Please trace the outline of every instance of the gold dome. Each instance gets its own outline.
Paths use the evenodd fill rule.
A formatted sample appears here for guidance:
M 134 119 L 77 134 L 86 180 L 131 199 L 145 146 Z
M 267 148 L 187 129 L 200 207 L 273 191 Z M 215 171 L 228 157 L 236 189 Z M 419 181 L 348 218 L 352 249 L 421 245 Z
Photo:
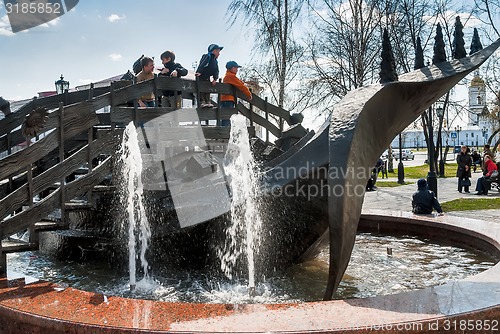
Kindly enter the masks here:
M 476 74 L 472 80 L 471 81 L 470 86 L 473 87 L 484 87 L 485 85 L 484 80 L 479 77 L 480 76 Z

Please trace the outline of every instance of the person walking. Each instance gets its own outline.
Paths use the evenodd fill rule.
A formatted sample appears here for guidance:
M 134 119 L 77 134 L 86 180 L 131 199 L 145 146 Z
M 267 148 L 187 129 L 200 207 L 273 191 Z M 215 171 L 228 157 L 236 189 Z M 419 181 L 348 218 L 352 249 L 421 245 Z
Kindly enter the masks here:
M 457 156 L 456 160 L 458 165 L 456 175 L 458 178 L 458 190 L 461 194 L 463 189 L 466 193 L 470 193 L 469 188 L 471 184 L 470 178 L 471 176 L 471 172 L 472 160 L 471 156 L 467 152 L 467 146 L 463 145 L 461 147 L 461 152 Z

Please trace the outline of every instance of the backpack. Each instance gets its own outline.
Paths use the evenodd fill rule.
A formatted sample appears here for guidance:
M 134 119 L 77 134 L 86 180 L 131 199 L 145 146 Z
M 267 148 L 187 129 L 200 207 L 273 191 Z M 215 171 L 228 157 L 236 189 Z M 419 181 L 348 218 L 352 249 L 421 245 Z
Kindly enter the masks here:
M 136 60 L 133 64 L 133 71 L 136 75 L 140 72 L 142 71 L 142 62 L 141 64 L 143 57 L 144 59 L 144 54 Z

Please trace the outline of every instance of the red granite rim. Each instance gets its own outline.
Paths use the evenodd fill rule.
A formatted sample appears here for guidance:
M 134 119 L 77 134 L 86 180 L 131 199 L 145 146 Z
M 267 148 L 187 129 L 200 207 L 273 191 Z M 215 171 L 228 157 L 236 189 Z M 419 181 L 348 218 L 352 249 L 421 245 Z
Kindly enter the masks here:
M 495 266 L 477 275 L 439 286 L 391 295 L 367 298 L 293 304 L 245 304 L 241 305 L 176 303 L 105 296 L 101 294 L 68 288 L 62 290 L 52 283 L 40 281 L 26 284 L 24 279 L 0 279 L 0 328 L 6 333 L 95 333 L 238 332 L 242 333 L 273 332 L 302 333 L 309 332 L 333 332 L 352 333 L 369 332 L 375 328 L 393 331 L 387 328 L 401 324 L 422 324 L 424 333 L 430 330 L 429 326 L 435 323 L 445 329 L 446 320 L 452 321 L 475 320 L 474 330 L 481 324 L 487 324 L 500 318 L 500 262 Z M 375 216 L 388 221 L 406 220 L 411 219 L 410 223 L 428 227 L 437 226 L 446 230 L 467 231 L 466 236 L 475 235 L 500 250 L 500 224 L 490 223 L 478 220 L 449 217 L 417 217 L 402 213 L 379 215 L 373 212 L 363 217 Z M 450 298 L 454 301 L 451 305 Z

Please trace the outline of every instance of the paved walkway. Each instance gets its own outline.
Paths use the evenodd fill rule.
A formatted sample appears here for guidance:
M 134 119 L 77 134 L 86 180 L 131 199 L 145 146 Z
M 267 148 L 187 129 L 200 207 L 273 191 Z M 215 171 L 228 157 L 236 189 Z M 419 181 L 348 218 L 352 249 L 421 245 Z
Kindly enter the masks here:
M 393 187 L 379 187 L 376 191 L 370 192 L 366 192 L 363 207 L 363 214 L 371 210 L 380 210 L 403 211 L 411 212 L 411 201 L 412 195 L 416 190 L 416 180 L 405 179 L 405 182 L 415 182 L 408 185 Z M 487 196 L 476 196 L 474 191 L 476 182 L 480 174 L 475 173 L 471 179 L 472 183 L 470 194 L 457 192 L 457 178 L 438 178 L 438 198 L 441 203 L 453 200 L 459 198 L 470 198 L 472 199 L 500 197 L 500 193 L 496 191 L 490 191 Z M 474 210 L 445 212 L 446 215 L 450 215 L 462 217 L 482 219 L 500 223 L 500 208 L 493 210 Z M 385 181 L 397 181 L 397 178 L 382 179 L 380 177 L 377 182 L 379 184 Z

